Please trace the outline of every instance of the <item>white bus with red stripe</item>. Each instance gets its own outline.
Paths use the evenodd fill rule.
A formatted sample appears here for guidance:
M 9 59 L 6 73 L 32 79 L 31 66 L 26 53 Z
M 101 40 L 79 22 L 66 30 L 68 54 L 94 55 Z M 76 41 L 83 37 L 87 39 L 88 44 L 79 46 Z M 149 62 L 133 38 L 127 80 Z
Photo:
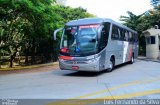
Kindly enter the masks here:
M 61 30 L 63 31 L 61 40 L 59 56 L 59 63 L 60 69 L 65 70 L 89 71 L 100 71 L 105 70 L 112 71 L 114 67 L 114 66 L 127 62 L 133 63 L 135 58 L 137 58 L 138 54 L 138 37 L 137 32 L 129 28 L 110 19 L 96 18 L 86 18 L 84 19 L 74 20 L 67 23 L 66 24 L 64 28 L 59 29 L 54 32 L 54 37 L 56 40 L 56 34 Z

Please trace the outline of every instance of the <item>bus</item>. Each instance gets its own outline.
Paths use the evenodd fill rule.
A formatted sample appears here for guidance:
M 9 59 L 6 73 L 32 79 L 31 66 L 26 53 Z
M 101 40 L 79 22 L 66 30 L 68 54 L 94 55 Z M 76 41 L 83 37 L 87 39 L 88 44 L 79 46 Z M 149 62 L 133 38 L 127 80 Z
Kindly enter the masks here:
M 69 22 L 65 24 L 64 28 L 57 29 L 54 33 L 54 39 L 56 39 L 57 32 L 62 31 L 62 35 L 61 39 L 59 55 L 59 66 L 61 70 L 66 70 L 85 71 L 89 71 L 98 72 L 104 70 L 108 70 L 106 71 L 111 72 L 117 64 L 118 65 L 128 62 L 132 64 L 134 62 L 138 55 L 138 37 L 137 32 L 121 24 L 116 22 L 111 19 L 105 18 L 83 18 L 85 19 L 74 20 Z

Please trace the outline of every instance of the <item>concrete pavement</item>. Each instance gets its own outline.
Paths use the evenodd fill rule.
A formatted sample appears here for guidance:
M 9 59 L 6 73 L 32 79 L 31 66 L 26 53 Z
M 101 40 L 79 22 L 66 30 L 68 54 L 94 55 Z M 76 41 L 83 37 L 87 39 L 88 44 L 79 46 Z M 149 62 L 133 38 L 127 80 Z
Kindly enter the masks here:
M 110 73 L 106 72 L 96 73 L 85 72 L 69 71 L 64 70 L 64 71 L 59 70 L 59 69 L 51 71 L 46 71 L 30 73 L 11 74 L 2 76 L 1 74 L 0 77 L 0 98 L 24 99 L 105 99 L 103 98 L 112 99 L 128 98 L 137 99 L 160 99 L 160 63 L 154 62 L 144 61 L 138 60 L 133 64 L 128 64 L 121 66 L 117 67 L 114 71 Z

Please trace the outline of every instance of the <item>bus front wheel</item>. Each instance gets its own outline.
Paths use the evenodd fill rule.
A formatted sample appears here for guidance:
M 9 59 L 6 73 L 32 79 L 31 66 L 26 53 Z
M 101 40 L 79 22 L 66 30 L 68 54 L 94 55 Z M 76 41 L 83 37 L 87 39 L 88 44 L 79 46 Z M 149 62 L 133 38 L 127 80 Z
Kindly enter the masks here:
M 115 62 L 114 58 L 112 57 L 109 62 L 109 69 L 106 71 L 111 72 L 112 72 L 114 68 Z

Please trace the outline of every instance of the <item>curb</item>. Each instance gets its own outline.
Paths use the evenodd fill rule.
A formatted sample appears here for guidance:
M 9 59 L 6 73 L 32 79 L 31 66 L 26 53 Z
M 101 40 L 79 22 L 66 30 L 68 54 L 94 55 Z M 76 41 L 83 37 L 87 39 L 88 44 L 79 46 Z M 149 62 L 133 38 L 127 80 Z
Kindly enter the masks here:
M 16 70 L 29 69 L 42 67 L 47 66 L 52 66 L 60 64 L 57 62 L 52 62 L 54 63 L 41 64 L 28 66 L 21 67 L 9 68 L 4 68 L 0 69 L 0 71 L 5 71 Z
M 160 60 L 156 60 L 144 58 L 136 58 L 139 60 L 149 61 L 154 62 L 160 63 Z

